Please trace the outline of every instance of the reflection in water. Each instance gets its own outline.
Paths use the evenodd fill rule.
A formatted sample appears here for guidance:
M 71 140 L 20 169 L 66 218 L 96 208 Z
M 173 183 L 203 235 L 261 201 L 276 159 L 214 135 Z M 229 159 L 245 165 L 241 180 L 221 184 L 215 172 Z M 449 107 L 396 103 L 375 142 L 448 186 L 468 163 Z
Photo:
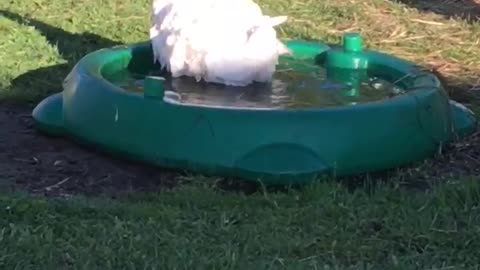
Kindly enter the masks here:
M 271 108 L 301 108 L 337 106 L 376 101 L 392 97 L 404 93 L 403 90 L 384 80 L 377 78 L 369 78 L 359 83 L 356 90 L 357 94 L 352 96 L 348 94 L 352 92 L 352 87 L 347 84 L 334 83 L 328 80 L 324 69 L 312 63 L 312 61 L 288 59 L 282 61 L 278 66 L 272 82 L 267 84 L 257 83 L 244 87 L 234 87 L 211 83 L 197 82 L 192 78 L 172 78 L 166 75 L 166 84 L 165 88 L 168 93 L 168 97 L 176 102 L 191 104 L 228 107 Z M 143 79 L 145 75 L 132 74 L 125 70 L 119 73 L 108 76 L 107 79 L 128 91 L 143 93 Z M 152 73 L 147 75 L 161 75 Z

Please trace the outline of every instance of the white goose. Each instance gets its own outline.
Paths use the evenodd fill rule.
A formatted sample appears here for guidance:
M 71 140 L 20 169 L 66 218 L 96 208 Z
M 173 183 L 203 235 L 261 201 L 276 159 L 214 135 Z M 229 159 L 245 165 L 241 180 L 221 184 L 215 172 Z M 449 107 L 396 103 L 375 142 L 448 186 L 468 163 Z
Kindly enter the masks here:
M 255 81 L 260 82 L 267 82 L 271 80 L 280 55 L 290 53 L 283 43 L 278 40 L 274 27 L 286 21 L 287 16 L 271 17 L 263 15 L 260 7 L 251 0 L 154 0 L 150 33 L 154 55 L 154 61 L 159 63 L 171 73 L 173 77 L 190 76 L 200 80 L 234 86 L 245 86 Z

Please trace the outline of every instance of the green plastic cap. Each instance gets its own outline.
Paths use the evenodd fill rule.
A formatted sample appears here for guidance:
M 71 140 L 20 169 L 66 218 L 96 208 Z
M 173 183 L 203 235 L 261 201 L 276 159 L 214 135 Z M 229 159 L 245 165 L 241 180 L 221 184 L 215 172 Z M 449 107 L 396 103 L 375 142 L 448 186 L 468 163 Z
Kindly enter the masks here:
M 343 35 L 343 49 L 347 52 L 361 52 L 363 47 L 363 43 L 361 35 L 357 33 L 348 33 Z
M 144 96 L 150 98 L 163 98 L 164 92 L 164 88 L 165 78 L 161 77 L 153 76 L 147 76 L 144 81 Z

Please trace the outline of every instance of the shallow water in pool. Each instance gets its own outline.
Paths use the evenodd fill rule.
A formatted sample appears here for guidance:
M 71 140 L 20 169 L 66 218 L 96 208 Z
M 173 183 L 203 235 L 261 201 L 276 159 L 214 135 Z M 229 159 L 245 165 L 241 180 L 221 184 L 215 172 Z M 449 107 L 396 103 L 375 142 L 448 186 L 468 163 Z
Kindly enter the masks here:
M 165 94 L 168 101 L 180 103 L 211 106 L 261 108 L 303 108 L 341 106 L 376 101 L 390 98 L 405 93 L 402 89 L 382 79 L 373 77 L 359 82 L 356 95 L 350 95 L 352 87 L 346 84 L 332 82 L 327 80 L 326 71 L 311 61 L 290 59 L 282 61 L 278 66 L 271 83 L 257 83 L 244 87 L 234 87 L 211 83 L 197 82 L 192 78 L 185 77 L 173 78 L 166 76 Z M 128 91 L 142 94 L 145 74 L 136 74 L 125 71 L 107 76 L 108 80 Z M 149 75 L 161 76 L 160 72 L 153 72 Z

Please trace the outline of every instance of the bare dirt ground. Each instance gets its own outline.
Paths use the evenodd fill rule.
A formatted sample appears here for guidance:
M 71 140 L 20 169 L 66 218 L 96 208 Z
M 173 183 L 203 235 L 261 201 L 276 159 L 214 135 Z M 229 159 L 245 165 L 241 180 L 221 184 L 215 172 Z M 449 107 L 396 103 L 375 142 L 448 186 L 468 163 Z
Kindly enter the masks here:
M 50 196 L 66 196 L 74 194 L 91 195 L 97 195 L 102 194 L 114 197 L 120 194 L 132 191 L 139 191 L 154 192 L 177 185 L 190 179 L 180 172 L 162 169 L 117 159 L 90 149 L 86 149 L 65 139 L 48 137 L 39 133 L 34 129 L 30 114 L 31 108 L 4 104 L 0 104 L 0 181 L 2 189 L 27 191 L 32 193 Z M 469 177 L 480 176 L 480 135 L 476 134 L 467 140 L 452 145 L 443 154 L 415 166 L 379 173 L 373 175 L 356 177 L 352 179 L 341 179 L 356 187 L 361 184 L 367 179 L 390 181 L 396 181 L 403 185 L 423 188 L 436 181 L 447 181 Z M 240 181 L 234 181 L 230 180 L 219 181 L 219 188 L 232 190 L 241 190 L 247 193 L 251 193 L 257 189 L 254 185 Z
M 15 190 L 20 189 L 35 193 L 42 193 L 48 195 L 65 195 L 78 193 L 88 195 L 103 193 L 113 194 L 129 191 L 158 191 L 163 188 L 173 186 L 181 180 L 181 175 L 176 172 L 166 171 L 121 160 L 117 160 L 81 147 L 64 139 L 47 137 L 34 130 L 29 108 L 7 105 L 0 105 L 0 177 L 1 183 L 6 183 L 1 187 Z

